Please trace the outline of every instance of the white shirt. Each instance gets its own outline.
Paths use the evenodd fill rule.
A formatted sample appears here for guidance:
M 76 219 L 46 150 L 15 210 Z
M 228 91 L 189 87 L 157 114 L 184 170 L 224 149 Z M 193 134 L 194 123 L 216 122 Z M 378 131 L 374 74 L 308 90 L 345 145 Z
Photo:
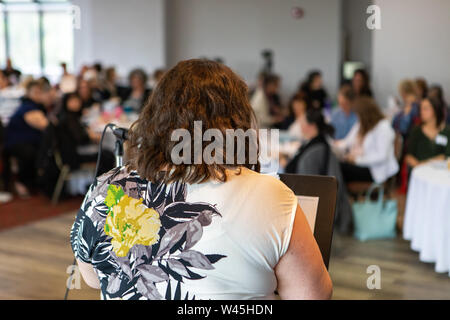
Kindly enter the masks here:
M 265 128 L 269 127 L 272 123 L 272 119 L 270 115 L 269 108 L 269 102 L 262 88 L 257 88 L 250 101 L 250 103 L 254 111 L 260 127 Z
M 203 270 L 206 277 L 201 281 L 185 280 L 185 289 L 195 292 L 197 299 L 276 299 L 274 292 L 277 286 L 274 268 L 287 250 L 289 245 L 298 201 L 293 192 L 279 180 L 271 176 L 260 174 L 243 167 L 240 175 L 230 175 L 226 183 L 210 182 L 202 184 L 188 185 L 186 201 L 191 202 L 199 202 L 206 201 L 214 205 L 223 217 L 214 217 L 211 224 L 204 231 L 202 238 L 195 246 L 195 250 L 206 253 L 219 253 L 227 257 L 214 264 L 215 270 Z
M 399 166 L 395 156 L 394 147 L 395 133 L 388 120 L 383 119 L 370 131 L 365 136 L 360 142 L 359 140 L 358 133 L 361 125 L 357 122 L 352 128 L 348 135 L 342 140 L 338 141 L 336 145 L 340 151 L 350 150 L 357 155 L 355 161 L 356 165 L 364 167 L 368 167 L 375 182 L 380 183 L 384 182 L 398 172 Z

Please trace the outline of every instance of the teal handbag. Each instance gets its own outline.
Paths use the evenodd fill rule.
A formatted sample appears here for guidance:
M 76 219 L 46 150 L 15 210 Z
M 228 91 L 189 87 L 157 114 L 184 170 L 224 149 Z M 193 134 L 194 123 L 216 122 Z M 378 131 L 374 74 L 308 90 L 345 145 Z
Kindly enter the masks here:
M 373 184 L 368 191 L 364 202 L 355 202 L 353 205 L 353 214 L 355 231 L 354 232 L 354 237 L 361 241 L 376 239 L 392 238 L 396 237 L 397 206 L 397 202 L 394 200 L 388 200 L 384 201 L 384 189 L 382 185 L 377 184 Z M 371 201 L 370 196 L 375 189 L 380 189 L 379 196 L 377 201 Z

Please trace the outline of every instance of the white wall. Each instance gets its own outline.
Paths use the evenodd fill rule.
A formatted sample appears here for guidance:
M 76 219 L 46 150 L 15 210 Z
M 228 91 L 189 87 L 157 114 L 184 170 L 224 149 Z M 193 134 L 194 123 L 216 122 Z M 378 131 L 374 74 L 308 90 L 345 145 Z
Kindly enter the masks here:
M 310 69 L 317 68 L 323 71 L 325 85 L 331 94 L 335 93 L 339 77 L 341 18 L 341 0 L 178 0 L 167 0 L 166 24 L 167 28 L 167 61 L 170 67 L 180 60 L 204 56 L 210 58 L 223 57 L 226 64 L 232 68 L 246 80 L 253 82 L 262 65 L 260 53 L 263 49 L 270 48 L 275 52 L 274 70 L 283 78 L 283 92 L 285 97 L 292 94 L 299 82 Z M 298 20 L 291 18 L 291 9 L 294 5 L 305 9 L 305 18 Z
M 81 30 L 74 30 L 74 45 L 75 49 L 74 62 L 77 71 L 84 63 L 92 63 L 100 60 L 106 66 L 115 65 L 120 74 L 125 75 L 133 68 L 142 67 L 150 72 L 157 68 L 165 66 L 166 61 L 165 42 L 165 4 L 163 0 L 72 0 L 73 4 L 81 7 Z
M 387 97 L 391 94 L 397 94 L 397 85 L 401 79 L 422 76 L 426 78 L 429 83 L 440 83 L 443 87 L 446 94 L 447 101 L 450 101 L 450 1 L 446 0 L 410 0 L 406 1 L 398 0 L 376 0 L 375 3 L 381 7 L 381 30 L 373 31 L 373 65 L 372 72 L 375 95 L 381 105 L 386 106 Z

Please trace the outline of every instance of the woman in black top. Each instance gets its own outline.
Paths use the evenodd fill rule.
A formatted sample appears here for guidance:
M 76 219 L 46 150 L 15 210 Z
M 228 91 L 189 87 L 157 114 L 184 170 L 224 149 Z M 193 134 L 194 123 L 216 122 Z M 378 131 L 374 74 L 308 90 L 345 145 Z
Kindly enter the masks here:
M 357 96 L 366 96 L 371 97 L 373 96 L 370 84 L 370 79 L 368 73 L 363 69 L 359 69 L 354 72 L 354 73 L 352 81 L 352 86 L 354 91 Z
M 79 152 L 80 147 L 98 143 L 100 136 L 83 125 L 81 121 L 83 101 L 78 94 L 74 93 L 66 95 L 64 98 L 58 126 L 64 129 L 57 132 L 61 132 L 59 145 L 63 148 L 64 159 L 65 163 L 69 164 L 72 169 L 77 169 L 81 163 L 90 162 L 96 162 L 98 152 L 92 153 Z M 100 175 L 114 167 L 114 155 L 109 150 L 102 150 L 102 159 L 99 171 Z
M 285 173 L 310 174 L 326 175 L 328 170 L 328 163 L 330 148 L 326 140 L 328 136 L 332 136 L 334 129 L 326 123 L 320 110 L 314 109 L 308 109 L 300 120 L 302 133 L 307 142 L 302 145 L 292 160 L 286 165 Z
M 295 174 L 326 175 L 336 177 L 339 186 L 338 191 L 336 225 L 340 232 L 345 233 L 350 231 L 352 215 L 352 210 L 349 202 L 346 188 L 340 168 L 339 162 L 328 144 L 327 139 L 334 135 L 334 128 L 326 124 L 321 111 L 314 108 L 309 108 L 301 118 L 301 128 L 303 136 L 308 142 L 302 145 L 294 157 L 288 164 L 285 169 L 285 173 Z
M 309 73 L 307 80 L 301 85 L 301 86 L 299 91 L 305 93 L 315 108 L 323 109 L 326 104 L 326 100 L 328 96 L 326 91 L 323 87 L 322 75 L 321 75 L 320 71 L 313 71 Z

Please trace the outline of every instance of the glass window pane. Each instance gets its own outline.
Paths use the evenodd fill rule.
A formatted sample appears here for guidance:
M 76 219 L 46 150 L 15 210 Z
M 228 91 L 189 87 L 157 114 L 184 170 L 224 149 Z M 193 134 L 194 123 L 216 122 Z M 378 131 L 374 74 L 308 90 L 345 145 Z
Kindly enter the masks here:
M 56 81 L 61 72 L 60 64 L 63 62 L 67 63 L 69 70 L 71 70 L 73 66 L 73 31 L 72 18 L 68 12 L 45 12 L 43 18 L 43 23 L 44 37 L 43 41 L 44 45 L 44 65 L 45 67 L 44 74 Z
M 0 69 L 4 68 L 4 67 L 6 63 L 6 50 L 5 45 L 6 47 L 5 40 L 4 19 L 4 15 L 3 10 L 2 12 L 0 7 Z
M 37 12 L 10 12 L 8 17 L 9 25 L 9 40 L 11 57 L 14 67 L 20 70 L 24 74 L 40 75 L 41 71 L 40 64 L 39 32 L 39 21 Z
M 34 0 L 3 0 L 3 2 L 8 3 L 29 3 L 33 1 Z

